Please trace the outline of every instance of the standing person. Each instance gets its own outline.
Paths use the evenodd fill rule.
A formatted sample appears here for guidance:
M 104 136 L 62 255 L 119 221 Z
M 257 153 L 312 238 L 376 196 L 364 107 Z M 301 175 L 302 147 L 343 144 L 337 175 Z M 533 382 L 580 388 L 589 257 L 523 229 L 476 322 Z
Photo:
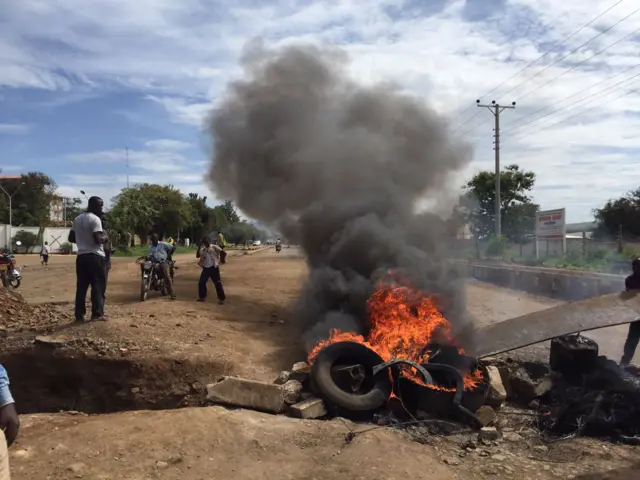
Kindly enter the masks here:
M 629 328 L 623 351 L 623 355 L 619 363 L 624 366 L 629 365 L 634 355 L 639 342 L 640 342 L 640 319 L 629 324 Z M 632 290 L 640 290 L 640 258 L 635 258 L 632 262 L 632 274 L 625 279 L 625 287 L 627 291 Z
M 108 279 L 111 267 L 111 257 L 113 250 L 111 239 L 107 237 L 107 240 L 104 245 L 105 255 L 105 278 L 104 291 L 103 296 L 106 303 L 106 291 L 108 283 Z M 103 232 L 107 233 L 107 224 L 106 215 L 103 213 L 100 218 L 102 223 Z
M 148 256 L 153 259 L 159 262 L 162 275 L 166 286 L 170 294 L 170 298 L 173 300 L 176 298 L 170 274 L 169 264 L 168 266 L 169 257 L 174 251 L 175 247 L 166 242 L 160 242 L 157 234 L 152 234 L 150 237 L 151 245 L 150 243 Z
M 0 365 L 0 432 L 5 432 L 0 434 L 0 480 L 9 480 L 9 461 L 7 449 L 15 440 L 18 434 L 20 424 L 19 419 L 13 398 L 9 389 L 9 379 L 6 371 L 2 365 Z
M 48 267 L 48 263 L 50 251 L 50 248 L 48 242 L 44 242 L 44 244 L 41 251 L 41 264 L 46 267 Z
M 220 230 L 217 234 L 217 244 L 221 249 L 225 249 L 226 245 L 226 241 L 222 232 Z
M 104 308 L 107 275 L 105 250 L 104 245 L 109 239 L 102 225 L 103 207 L 103 200 L 98 197 L 91 197 L 88 202 L 88 209 L 74 220 L 68 239 L 72 243 L 76 243 L 78 248 L 76 263 L 76 271 L 77 281 L 75 303 L 75 322 L 84 322 L 86 311 L 85 301 L 87 292 L 91 286 L 91 302 L 92 306 L 91 319 L 105 321 Z
M 204 302 L 207 295 L 207 283 L 210 278 L 213 282 L 220 305 L 224 304 L 226 297 L 221 280 L 220 269 L 220 264 L 223 263 L 226 257 L 226 252 L 218 245 L 212 245 L 206 236 L 202 241 L 200 246 L 197 251 L 196 256 L 199 260 L 198 263 L 202 270 L 198 285 L 199 295 L 198 302 Z

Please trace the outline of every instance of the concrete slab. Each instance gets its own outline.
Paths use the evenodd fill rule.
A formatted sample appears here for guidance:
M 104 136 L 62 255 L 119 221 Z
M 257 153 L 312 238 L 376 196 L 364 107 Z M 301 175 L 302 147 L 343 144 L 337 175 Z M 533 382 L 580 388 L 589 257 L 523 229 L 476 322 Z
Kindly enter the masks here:
M 475 354 L 480 358 L 494 355 L 550 340 L 559 336 L 603 328 L 623 324 L 631 323 L 640 317 L 640 292 L 629 292 L 615 293 L 568 303 L 508 320 L 482 328 L 478 332 Z

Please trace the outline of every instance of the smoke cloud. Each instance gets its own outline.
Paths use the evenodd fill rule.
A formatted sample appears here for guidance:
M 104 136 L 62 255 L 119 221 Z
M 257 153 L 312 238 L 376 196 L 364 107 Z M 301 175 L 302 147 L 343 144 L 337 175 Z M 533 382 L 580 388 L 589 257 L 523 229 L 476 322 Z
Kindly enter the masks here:
M 446 123 L 421 100 L 388 85 L 362 86 L 349 78 L 347 55 L 339 49 L 304 45 L 272 50 L 255 41 L 247 46 L 242 57 L 243 78 L 229 84 L 226 95 L 212 113 L 209 126 L 213 144 L 213 156 L 209 174 L 210 184 L 220 196 L 234 200 L 239 208 L 250 217 L 271 225 L 303 248 L 309 267 L 309 278 L 300 296 L 297 315 L 307 331 L 304 338 L 307 349 L 328 334 L 331 327 L 367 334 L 366 302 L 377 282 L 390 268 L 399 271 L 418 287 L 436 295 L 445 314 L 458 330 L 465 329 L 463 280 L 444 261 L 443 222 L 436 214 L 415 214 L 415 203 L 426 195 L 437 197 L 454 174 L 471 161 L 471 147 L 450 137 Z

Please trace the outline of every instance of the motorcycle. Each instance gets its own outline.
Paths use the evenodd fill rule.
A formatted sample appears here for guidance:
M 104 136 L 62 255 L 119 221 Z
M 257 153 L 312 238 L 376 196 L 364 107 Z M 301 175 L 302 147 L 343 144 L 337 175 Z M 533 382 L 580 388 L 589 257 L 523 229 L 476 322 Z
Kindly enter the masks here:
M 276 252 L 279 253 L 280 253 L 282 249 L 282 245 L 280 244 L 276 244 Z
M 12 252 L 6 251 L 4 253 L 0 253 L 0 276 L 4 287 L 6 288 L 10 286 L 16 289 L 20 287 L 22 278 L 21 269 L 17 267 L 16 260 Z M 22 242 L 18 241 L 15 245 L 20 246 Z
M 146 301 L 149 291 L 160 291 L 162 296 L 167 296 L 168 290 L 161 272 L 161 267 L 162 263 L 148 257 L 139 257 L 136 262 L 141 265 L 141 276 L 140 297 L 140 301 Z M 175 261 L 168 262 L 171 281 L 173 282 L 175 265 Z

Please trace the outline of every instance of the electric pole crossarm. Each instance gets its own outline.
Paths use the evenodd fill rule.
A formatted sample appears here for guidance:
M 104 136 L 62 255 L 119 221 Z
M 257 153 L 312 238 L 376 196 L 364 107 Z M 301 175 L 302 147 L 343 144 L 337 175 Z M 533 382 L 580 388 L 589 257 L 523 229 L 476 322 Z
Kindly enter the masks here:
M 497 240 L 501 235 L 501 206 L 500 201 L 501 199 L 500 184 L 500 114 L 506 109 L 515 109 L 516 103 L 514 102 L 510 105 L 500 105 L 494 101 L 489 105 L 480 104 L 480 100 L 476 101 L 478 107 L 482 108 L 486 108 L 494 115 L 495 121 L 494 134 L 495 142 L 494 140 L 495 162 L 495 234 Z

